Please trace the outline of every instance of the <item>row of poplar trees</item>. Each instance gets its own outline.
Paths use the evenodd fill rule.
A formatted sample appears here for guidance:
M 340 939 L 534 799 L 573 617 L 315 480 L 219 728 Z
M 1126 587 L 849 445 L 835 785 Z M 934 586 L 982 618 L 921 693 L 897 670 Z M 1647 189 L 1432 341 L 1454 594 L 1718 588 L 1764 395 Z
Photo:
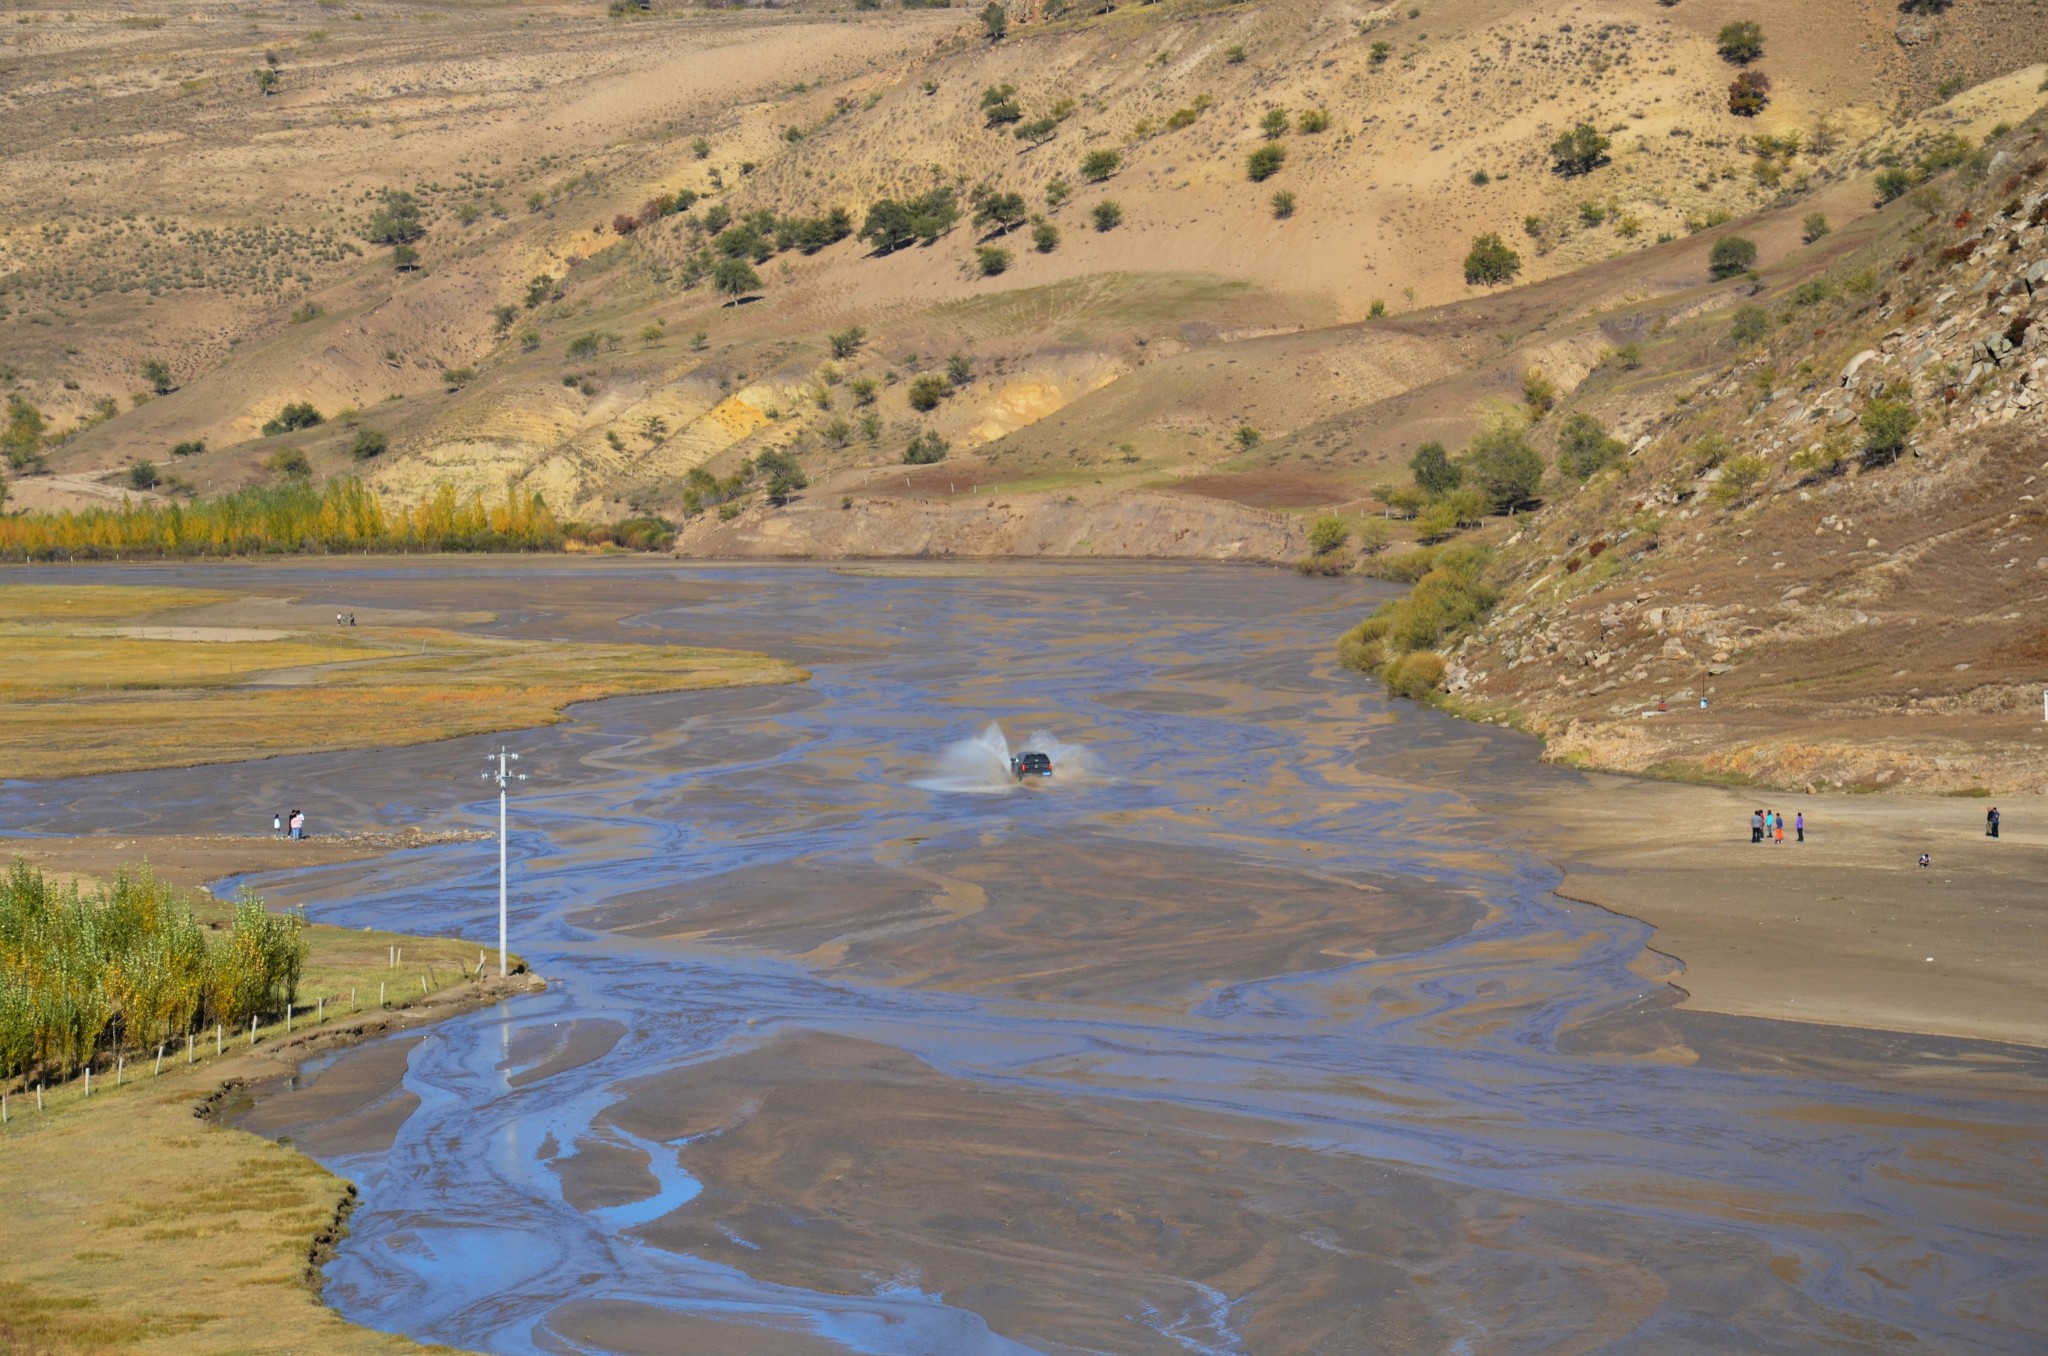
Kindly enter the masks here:
M 307 947 L 301 915 L 270 913 L 250 894 L 237 899 L 232 930 L 212 935 L 196 921 L 188 903 L 146 868 L 87 893 L 74 884 L 58 885 L 17 858 L 0 888 L 0 1079 L 61 1080 L 102 1054 L 125 1050 L 147 1051 L 218 1023 L 232 1030 L 280 1013 L 295 1000 Z

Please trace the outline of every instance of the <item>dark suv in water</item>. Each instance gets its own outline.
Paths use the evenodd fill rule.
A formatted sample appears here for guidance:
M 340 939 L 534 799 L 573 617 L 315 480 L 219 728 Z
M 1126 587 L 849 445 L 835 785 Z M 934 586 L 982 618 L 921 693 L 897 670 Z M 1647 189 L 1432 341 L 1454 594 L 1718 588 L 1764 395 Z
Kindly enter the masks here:
M 1053 765 L 1048 755 L 1037 752 L 1023 752 L 1009 758 L 1009 766 L 1012 776 L 1021 781 L 1028 776 L 1050 777 L 1053 773 Z

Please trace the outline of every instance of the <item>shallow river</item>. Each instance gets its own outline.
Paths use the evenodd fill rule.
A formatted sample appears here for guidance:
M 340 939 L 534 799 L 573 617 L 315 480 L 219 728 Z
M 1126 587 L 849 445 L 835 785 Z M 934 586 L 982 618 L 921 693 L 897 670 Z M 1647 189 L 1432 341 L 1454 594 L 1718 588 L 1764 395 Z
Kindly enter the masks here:
M 1503 830 L 1516 802 L 1572 793 L 1574 774 L 1537 766 L 1532 742 L 1395 704 L 1331 662 L 1331 637 L 1370 603 L 1360 589 L 1238 569 L 1041 570 L 913 577 L 800 568 L 486 562 L 416 567 L 125 570 L 118 576 L 292 593 L 324 607 L 490 609 L 501 633 L 715 643 L 790 655 L 815 672 L 807 686 L 595 702 L 560 726 L 506 737 L 530 778 L 513 793 L 513 938 L 549 991 L 322 1064 L 252 1117 L 360 1183 L 363 1203 L 329 1276 L 328 1300 L 356 1321 L 487 1352 L 2037 1351 L 2048 1321 L 2041 1086 L 1971 1084 L 1972 1047 L 1711 1017 L 1677 1010 L 1642 924 L 1554 898 L 1555 872 Z M 495 824 L 481 740 L 0 789 L 0 823 L 13 831 L 244 831 L 299 803 L 318 829 Z M 318 922 L 493 936 L 496 850 L 477 843 L 253 879 L 272 904 L 304 904 Z M 1056 776 L 1022 787 L 1002 775 L 1005 749 L 1051 752 Z

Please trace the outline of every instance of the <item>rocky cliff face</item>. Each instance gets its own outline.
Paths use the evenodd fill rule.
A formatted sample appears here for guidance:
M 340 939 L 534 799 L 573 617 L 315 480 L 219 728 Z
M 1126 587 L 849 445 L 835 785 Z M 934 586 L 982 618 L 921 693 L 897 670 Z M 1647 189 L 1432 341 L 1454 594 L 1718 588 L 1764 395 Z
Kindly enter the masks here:
M 1448 678 L 1456 702 L 1521 719 L 1549 737 L 1549 756 L 1624 769 L 1774 784 L 2048 792 L 2048 361 L 2048 144 L 2037 122 L 2014 133 L 1959 201 L 1897 204 L 1889 226 L 1829 273 L 1758 289 L 1748 304 L 1782 310 L 1777 336 L 1699 382 L 1647 423 L 1626 465 L 1542 512 L 1503 552 L 1503 599 L 1485 628 L 1458 647 Z

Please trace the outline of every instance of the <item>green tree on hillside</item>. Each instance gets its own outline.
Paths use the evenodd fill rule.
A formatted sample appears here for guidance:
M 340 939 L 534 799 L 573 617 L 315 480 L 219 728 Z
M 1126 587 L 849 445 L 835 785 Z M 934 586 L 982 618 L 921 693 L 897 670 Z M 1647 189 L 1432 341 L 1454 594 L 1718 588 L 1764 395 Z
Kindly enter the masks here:
M 992 192 L 981 195 L 972 220 L 976 227 L 993 227 L 996 234 L 1006 233 L 1028 220 L 1028 209 L 1023 194 L 1016 192 Z
M 1558 440 L 1558 464 L 1560 472 L 1574 480 L 1585 480 L 1599 470 L 1621 459 L 1626 453 L 1625 445 L 1609 435 L 1605 427 L 1590 415 L 1582 412 L 1569 416 L 1560 428 Z
M 1098 233 L 1106 233 L 1121 224 L 1123 217 L 1121 206 L 1116 201 L 1106 199 L 1097 203 L 1091 211 L 1091 215 L 1095 229 Z
M 1897 458 L 1905 449 L 1919 418 L 1909 399 L 1887 395 L 1869 401 L 1862 413 L 1860 423 L 1863 435 L 1862 450 L 1866 463 L 1876 465 L 1887 464 Z
M 1272 107 L 1267 110 L 1260 123 L 1260 130 L 1269 139 L 1281 137 L 1290 129 L 1290 117 L 1286 110 L 1280 107 Z
M 365 230 L 365 239 L 375 244 L 400 244 L 415 241 L 425 234 L 420 205 L 411 193 L 387 188 L 382 195 L 380 206 L 370 219 Z
M 762 280 L 753 267 L 744 259 L 728 258 L 719 261 L 714 268 L 712 278 L 714 288 L 720 293 L 736 301 L 742 297 L 761 290 Z
M 1733 64 L 1746 65 L 1761 58 L 1764 52 L 1764 35 L 1759 22 L 1744 20 L 1730 22 L 1721 28 L 1717 36 L 1717 48 L 1723 59 Z
M 1527 441 L 1523 428 L 1513 421 L 1504 420 L 1493 423 L 1476 437 L 1466 456 L 1467 471 L 1475 487 L 1483 493 L 1494 513 L 1503 513 L 1533 503 L 1538 497 L 1544 473 L 1544 459 Z
M 1116 173 L 1121 164 L 1121 156 L 1117 151 L 1105 149 L 1091 152 L 1082 159 L 1079 172 L 1089 183 L 1101 182 Z
M 1494 285 L 1511 281 L 1520 270 L 1521 262 L 1519 254 L 1503 242 L 1497 233 L 1485 233 L 1474 238 L 1472 246 L 1464 262 L 1464 276 L 1467 283 L 1475 285 Z
M 1755 264 L 1758 254 L 1757 246 L 1753 240 L 1737 235 L 1729 235 L 1717 241 L 1710 252 L 1709 260 L 1711 273 L 1716 279 L 1723 279 L 1747 271 Z
M 168 363 L 158 358 L 149 358 L 141 364 L 140 373 L 148 383 L 152 392 L 157 395 L 166 395 L 177 389 L 173 372 Z
M 1419 446 L 1408 463 L 1416 486 L 1431 497 L 1438 497 L 1458 488 L 1463 482 L 1464 472 L 1452 461 L 1441 442 L 1429 441 Z
M 1768 107 L 1771 81 L 1763 71 L 1749 70 L 1740 73 L 1728 88 L 1727 104 L 1730 114 L 1752 118 Z
M 1286 158 L 1286 148 L 1277 142 L 1269 142 L 1250 153 L 1247 159 L 1247 174 L 1252 181 L 1259 182 L 1269 178 L 1280 170 Z
M 950 229 L 958 221 L 960 210 L 953 187 L 943 185 L 906 200 L 882 199 L 871 205 L 858 237 L 873 244 L 879 253 L 888 253 L 919 240 L 929 244 Z
M 1590 172 L 1607 161 L 1612 141 L 1591 125 L 1583 122 L 1558 137 L 1549 148 L 1555 172 L 1566 177 L 1576 177 Z
M 980 11 L 979 20 L 985 35 L 991 43 L 1000 42 L 1007 34 L 1009 23 L 1006 8 L 997 0 L 992 0 Z
M 866 331 L 861 326 L 850 326 L 833 332 L 828 335 L 828 342 L 834 358 L 843 360 L 854 356 L 859 350 L 866 337 Z

